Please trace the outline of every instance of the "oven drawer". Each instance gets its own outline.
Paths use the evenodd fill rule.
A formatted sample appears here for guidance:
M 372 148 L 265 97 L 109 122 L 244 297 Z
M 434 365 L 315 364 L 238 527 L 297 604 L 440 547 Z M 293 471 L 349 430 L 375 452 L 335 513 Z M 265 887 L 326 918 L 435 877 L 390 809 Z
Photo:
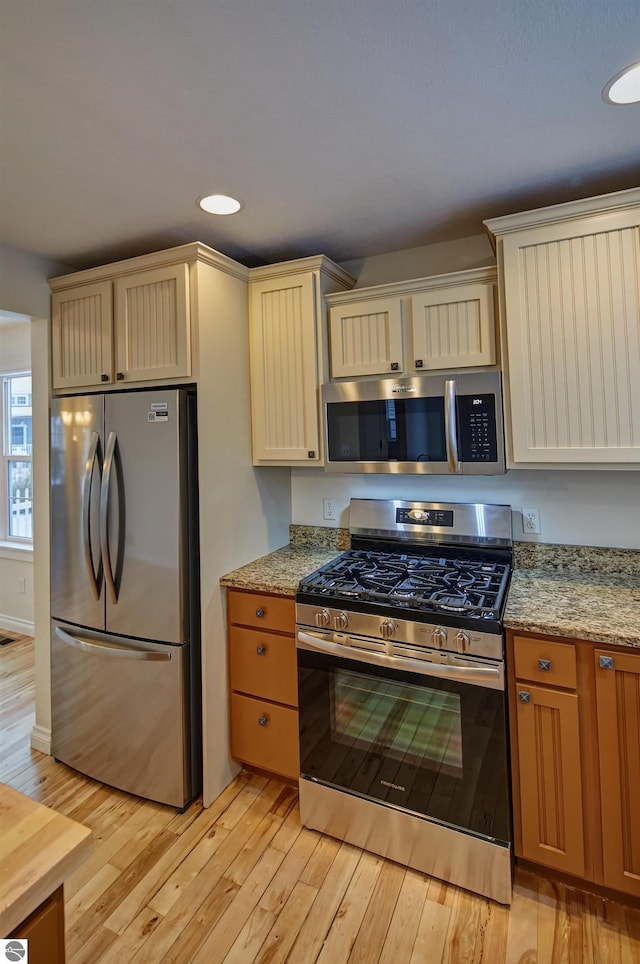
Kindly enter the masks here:
M 286 597 L 236 591 L 228 591 L 228 609 L 229 623 L 286 633 L 295 634 L 295 603 L 293 599 Z
M 231 752 L 233 757 L 241 761 L 292 779 L 299 779 L 299 767 L 298 714 L 296 710 L 255 698 L 231 693 Z
M 231 625 L 229 632 L 230 683 L 232 690 L 295 706 L 298 704 L 296 654 L 295 637 L 264 632 Z
M 514 636 L 515 675 L 518 680 L 526 680 L 569 689 L 577 689 L 575 646 L 574 645 L 539 639 Z

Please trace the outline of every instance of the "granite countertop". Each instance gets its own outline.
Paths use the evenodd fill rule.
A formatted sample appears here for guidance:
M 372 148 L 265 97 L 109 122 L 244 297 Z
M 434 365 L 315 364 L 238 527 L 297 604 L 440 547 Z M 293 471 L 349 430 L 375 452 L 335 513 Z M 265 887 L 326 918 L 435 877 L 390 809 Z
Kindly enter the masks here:
M 640 551 L 568 546 L 522 544 L 516 547 L 515 562 L 504 617 L 504 625 L 513 630 L 547 634 L 623 646 L 640 647 Z
M 527 543 L 515 543 L 514 567 L 504 615 L 504 625 L 509 629 L 640 648 L 640 551 Z M 300 579 L 322 566 L 349 546 L 349 530 L 299 526 L 290 526 L 290 545 L 268 554 L 223 576 L 220 581 L 224 587 L 294 596 Z
M 300 580 L 337 556 L 343 550 L 324 548 L 308 548 L 289 545 L 266 555 L 223 576 L 220 580 L 221 585 L 227 588 L 241 589 L 294 596 Z

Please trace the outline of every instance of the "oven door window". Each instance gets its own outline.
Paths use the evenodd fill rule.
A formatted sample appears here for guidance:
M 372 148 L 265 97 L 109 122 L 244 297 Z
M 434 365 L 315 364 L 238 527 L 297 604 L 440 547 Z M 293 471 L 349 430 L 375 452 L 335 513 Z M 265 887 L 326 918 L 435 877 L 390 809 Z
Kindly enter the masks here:
M 301 774 L 332 786 L 424 815 L 452 826 L 506 842 L 511 839 L 510 826 L 504 692 L 472 685 L 395 671 L 299 650 L 299 690 Z
M 443 396 L 436 397 L 328 403 L 327 408 L 327 424 L 329 457 L 331 461 L 420 461 L 447 462 L 446 450 Z

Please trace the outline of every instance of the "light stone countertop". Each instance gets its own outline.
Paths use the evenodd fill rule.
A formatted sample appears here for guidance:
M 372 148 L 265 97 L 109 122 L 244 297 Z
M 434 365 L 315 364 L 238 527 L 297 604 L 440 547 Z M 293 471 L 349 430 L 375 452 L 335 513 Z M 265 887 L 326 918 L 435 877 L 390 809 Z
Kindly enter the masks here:
M 327 547 L 313 548 L 291 545 L 270 553 L 227 574 L 220 579 L 221 585 L 227 588 L 242 589 L 258 592 L 273 593 L 294 597 L 297 590 L 299 581 L 338 555 L 343 550 Z
M 561 636 L 610 644 L 640 648 L 640 551 L 516 542 L 514 549 L 514 567 L 504 615 L 504 625 L 512 630 Z M 294 596 L 300 580 L 334 558 L 349 546 L 349 530 L 291 525 L 290 544 L 225 575 L 220 580 L 224 587 Z
M 504 617 L 504 625 L 512 630 L 553 635 L 623 646 L 640 647 L 640 576 L 598 571 L 527 569 L 516 569 L 512 575 Z

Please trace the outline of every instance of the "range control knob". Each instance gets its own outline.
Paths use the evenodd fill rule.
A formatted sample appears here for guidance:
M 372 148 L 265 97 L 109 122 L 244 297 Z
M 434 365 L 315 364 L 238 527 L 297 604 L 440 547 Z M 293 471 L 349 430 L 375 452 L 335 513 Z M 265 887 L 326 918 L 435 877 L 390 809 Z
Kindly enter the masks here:
M 323 628 L 329 625 L 330 617 L 329 611 L 326 609 L 315 612 L 315 623 L 318 628 Z
M 396 629 L 396 625 L 390 620 L 384 620 L 380 626 L 380 634 L 384 639 L 388 639 L 392 637 L 395 633 Z
M 465 653 L 469 651 L 470 645 L 470 638 L 468 633 L 463 631 L 459 631 L 456 635 L 456 646 L 459 653 Z
M 432 634 L 432 639 L 433 643 L 437 648 L 442 649 L 446 645 L 447 637 L 446 631 L 441 628 L 436 628 Z
M 344 630 L 348 627 L 349 619 L 347 614 L 343 611 L 337 614 L 334 619 L 334 625 L 337 630 Z

